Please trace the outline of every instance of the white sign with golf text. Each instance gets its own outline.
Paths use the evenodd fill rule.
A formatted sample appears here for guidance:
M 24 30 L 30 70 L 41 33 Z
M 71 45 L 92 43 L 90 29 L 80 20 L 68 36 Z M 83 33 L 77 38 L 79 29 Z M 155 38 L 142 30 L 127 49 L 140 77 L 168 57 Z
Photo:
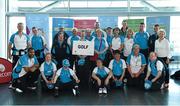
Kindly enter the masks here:
M 73 41 L 73 45 L 72 54 L 75 55 L 80 55 L 93 56 L 94 54 L 94 42 L 92 41 Z

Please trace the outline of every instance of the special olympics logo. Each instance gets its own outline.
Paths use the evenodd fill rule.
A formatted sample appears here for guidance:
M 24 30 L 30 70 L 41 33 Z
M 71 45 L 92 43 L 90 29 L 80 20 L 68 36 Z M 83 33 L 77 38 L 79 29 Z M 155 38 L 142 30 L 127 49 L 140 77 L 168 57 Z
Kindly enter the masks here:
M 0 64 L 0 72 L 4 72 L 5 70 L 5 66 L 2 64 Z

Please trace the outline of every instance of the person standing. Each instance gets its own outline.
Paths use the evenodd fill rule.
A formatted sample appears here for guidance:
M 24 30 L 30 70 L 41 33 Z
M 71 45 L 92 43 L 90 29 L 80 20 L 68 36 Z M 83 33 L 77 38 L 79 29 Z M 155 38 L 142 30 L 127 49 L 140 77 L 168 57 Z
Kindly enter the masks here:
M 85 36 L 86 34 L 85 39 L 89 41 L 94 41 L 94 39 L 95 37 L 91 35 L 91 29 L 88 29 L 84 32 L 86 33 Z
M 124 43 L 124 47 L 123 56 L 125 60 L 126 60 L 129 55 L 131 54 L 134 43 L 134 41 L 133 37 L 134 33 L 132 29 L 128 29 L 126 39 L 125 37 Z
M 155 24 L 154 27 L 154 33 L 149 37 L 148 44 L 149 48 L 149 52 L 154 52 L 155 50 L 155 42 L 158 38 L 159 24 Z
M 97 35 L 96 30 L 99 29 L 102 33 L 101 34 L 103 35 L 100 35 L 106 39 L 107 37 L 107 35 L 105 31 L 100 28 L 100 23 L 99 22 L 95 22 L 94 25 L 94 29 L 91 33 L 92 36 L 97 37 Z
M 31 45 L 34 50 L 35 50 L 35 54 L 38 60 L 39 64 L 42 64 L 44 60 L 44 56 L 45 58 L 44 54 L 44 50 L 46 47 L 46 43 L 45 39 L 42 35 L 38 35 L 38 29 L 35 27 L 33 27 L 32 30 L 33 34 L 31 40 Z
M 148 52 L 149 54 L 148 48 L 148 44 L 149 34 L 148 33 L 144 31 L 145 27 L 145 24 L 144 23 L 140 23 L 139 28 L 139 32 L 136 32 L 135 36 L 134 37 L 134 43 L 139 45 L 140 47 L 140 53 L 142 53 L 145 57 L 147 62 L 148 56 Z
M 71 66 L 69 67 L 73 69 L 73 64 L 74 66 L 76 59 L 77 61 L 77 56 L 72 54 L 73 44 L 74 41 L 76 41 L 80 40 L 80 38 L 78 34 L 78 29 L 77 28 L 73 28 L 72 31 L 73 35 L 68 38 L 67 41 L 68 45 L 69 45 L 71 50 L 70 63 Z
M 106 57 L 104 65 L 107 67 L 108 67 L 110 60 L 113 59 L 113 54 L 111 50 L 112 43 L 113 35 L 113 31 L 111 27 L 107 27 L 106 31 L 107 35 L 107 39 L 106 39 L 108 43 L 109 48 L 108 49 L 106 55 L 105 59 Z
M 64 39 L 67 43 L 67 40 L 69 36 L 65 31 L 63 26 L 60 26 L 59 31 L 54 37 L 53 40 L 53 42 L 57 42 L 58 40 L 59 33 L 63 33 Z
M 105 38 L 103 36 L 102 38 L 102 33 L 100 29 L 97 29 L 96 32 L 97 36 L 94 41 L 95 50 L 95 54 L 94 57 L 96 57 L 95 61 L 97 58 L 102 58 L 100 59 L 105 60 L 105 56 L 107 52 L 108 46 L 108 44 Z
M 166 72 L 165 78 L 165 82 L 164 87 L 168 88 L 169 84 L 169 65 L 171 56 L 170 53 L 170 46 L 169 41 L 165 38 L 166 34 L 166 31 L 164 29 L 160 29 L 158 33 L 158 37 L 159 37 L 155 42 L 155 53 L 157 53 L 157 55 L 158 59 L 162 60 L 164 64 L 165 62 L 166 66 L 167 67 L 165 72 Z
M 52 56 L 55 60 L 57 63 L 57 67 L 58 69 L 62 67 L 62 60 L 66 59 L 70 59 L 71 53 L 71 49 L 69 45 L 67 43 L 64 38 L 64 34 L 63 36 L 64 33 L 60 32 L 59 34 L 58 32 L 58 40 L 57 40 L 54 42 L 53 42 L 51 51 L 52 55 Z
M 114 52 L 112 51 L 119 50 L 121 52 L 122 52 L 123 46 L 121 39 L 119 35 L 119 31 L 121 30 L 117 27 L 113 29 L 113 33 L 114 35 L 112 41 L 111 51 Z
M 10 39 L 8 46 L 8 57 L 9 59 L 13 58 L 12 59 L 13 66 L 14 68 L 20 56 L 24 55 L 25 53 L 26 55 L 27 49 L 28 48 L 30 47 L 30 38 L 24 33 L 23 32 L 24 27 L 23 23 L 18 23 L 17 26 L 18 31 L 11 36 Z M 11 55 L 11 51 L 12 49 L 12 53 Z
M 123 21 L 122 24 L 122 26 L 120 30 L 120 33 L 119 33 L 122 43 L 124 43 L 124 39 L 126 38 L 128 27 L 128 25 L 126 21 Z
M 94 56 L 90 57 L 90 61 L 92 61 L 92 68 L 93 70 L 96 65 L 96 59 L 98 58 L 102 58 L 100 59 L 105 60 L 106 53 L 108 49 L 108 44 L 105 38 L 103 36 L 102 38 L 102 33 L 100 29 L 97 29 L 96 31 L 97 37 L 95 37 L 94 42 Z

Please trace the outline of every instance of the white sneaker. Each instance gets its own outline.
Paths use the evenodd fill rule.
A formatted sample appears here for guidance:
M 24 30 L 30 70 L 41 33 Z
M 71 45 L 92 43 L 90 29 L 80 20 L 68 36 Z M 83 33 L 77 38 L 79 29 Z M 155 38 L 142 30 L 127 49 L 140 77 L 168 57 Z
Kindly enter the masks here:
M 103 89 L 101 88 L 100 87 L 98 93 L 101 94 L 103 93 Z
M 75 95 L 76 97 L 76 90 L 74 89 L 72 89 L 74 97 Z
M 125 84 L 126 82 L 127 84 L 127 79 L 126 78 L 123 80 Z
M 19 93 L 23 93 L 23 91 L 21 89 L 17 88 L 14 90 Z
M 164 83 L 162 84 L 160 89 L 164 89 L 165 87 L 164 88 Z
M 10 84 L 8 88 L 11 89 L 17 89 L 11 85 L 13 84 Z
M 107 94 L 107 88 L 104 87 L 102 91 L 104 94 Z

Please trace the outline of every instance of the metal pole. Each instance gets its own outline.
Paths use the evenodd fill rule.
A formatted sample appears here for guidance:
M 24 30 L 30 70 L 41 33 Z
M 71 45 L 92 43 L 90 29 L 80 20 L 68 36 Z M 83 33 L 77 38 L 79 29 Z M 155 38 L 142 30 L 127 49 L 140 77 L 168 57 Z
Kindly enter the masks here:
M 129 0 L 127 1 L 128 13 L 132 12 L 131 11 L 131 7 L 130 4 L 131 0 Z M 127 18 L 128 17 L 129 20 L 130 15 L 128 14 Z

